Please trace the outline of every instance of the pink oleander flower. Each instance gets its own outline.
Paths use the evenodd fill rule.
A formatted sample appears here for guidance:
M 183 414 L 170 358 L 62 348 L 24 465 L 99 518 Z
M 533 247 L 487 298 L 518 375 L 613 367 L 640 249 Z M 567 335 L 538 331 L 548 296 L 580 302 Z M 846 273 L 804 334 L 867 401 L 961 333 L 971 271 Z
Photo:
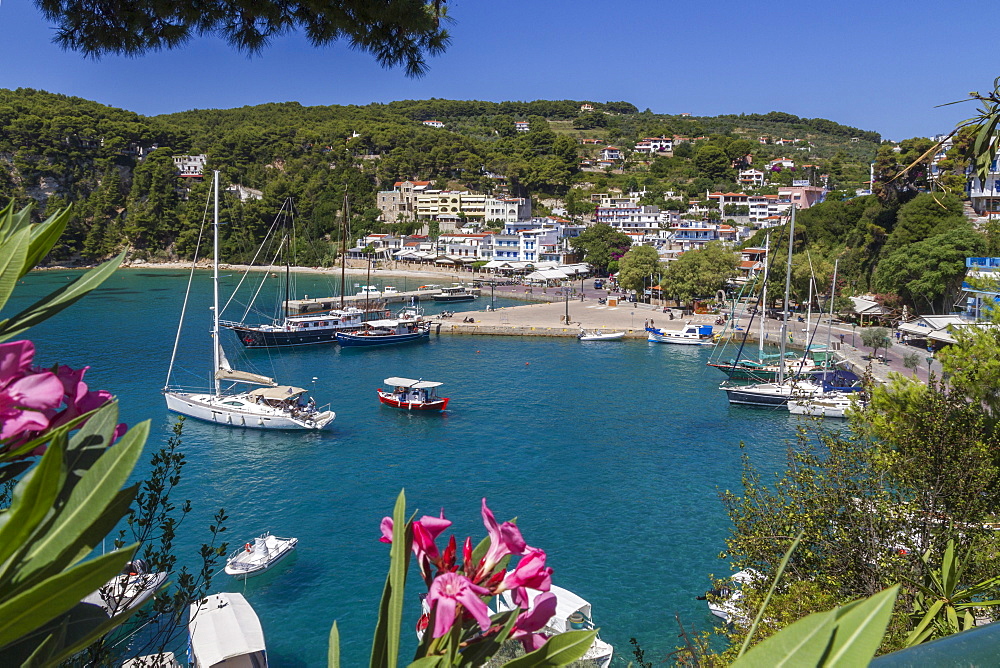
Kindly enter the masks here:
M 509 589 L 529 588 L 544 592 L 550 591 L 552 569 L 546 566 L 546 554 L 543 550 L 529 547 L 513 571 L 507 573 L 497 591 L 498 593 Z
M 466 577 L 457 573 L 446 572 L 437 576 L 431 584 L 426 600 L 434 614 L 435 621 L 432 637 L 436 639 L 447 634 L 459 617 L 458 610 L 459 605 L 476 620 L 483 632 L 490 627 L 489 609 L 481 597 L 491 594 L 488 589 L 475 585 Z
M 44 429 L 49 426 L 50 418 L 47 412 L 58 407 L 63 400 L 63 386 L 55 374 L 48 371 L 35 371 L 30 367 L 36 349 L 30 341 L 19 341 L 0 345 L 0 423 L 0 439 L 8 439 L 25 433 Z
M 438 559 L 439 553 L 435 541 L 440 534 L 451 525 L 451 521 L 445 519 L 442 509 L 440 517 L 424 516 L 413 523 L 413 553 L 419 557 L 425 554 L 432 559 Z M 382 536 L 379 540 L 384 543 L 392 544 L 393 522 L 392 517 L 385 517 L 381 522 L 380 527 Z
M 557 599 L 554 593 L 546 592 L 536 597 L 533 608 L 518 615 L 511 633 L 510 637 L 521 641 L 527 653 L 540 648 L 548 640 L 547 636 L 538 633 L 556 613 Z
M 522 555 L 526 548 L 526 544 L 517 526 L 510 522 L 505 522 L 498 526 L 494 516 L 486 504 L 486 499 L 482 498 L 482 513 L 483 521 L 489 535 L 490 545 L 477 572 L 477 581 L 489 575 L 502 558 L 508 555 Z

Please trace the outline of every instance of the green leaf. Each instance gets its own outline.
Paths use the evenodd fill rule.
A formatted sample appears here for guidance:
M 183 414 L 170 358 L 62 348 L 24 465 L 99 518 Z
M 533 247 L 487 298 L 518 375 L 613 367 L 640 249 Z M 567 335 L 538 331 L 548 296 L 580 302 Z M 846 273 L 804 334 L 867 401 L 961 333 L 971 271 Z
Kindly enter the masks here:
M 401 490 L 396 502 L 393 514 L 393 542 L 390 552 L 391 556 L 389 577 L 391 583 L 387 625 L 387 668 L 395 668 L 398 661 L 402 614 L 408 565 L 411 548 L 410 524 L 406 522 L 405 515 L 406 506 L 405 497 L 405 490 Z
M 734 662 L 731 668 L 776 668 L 782 666 L 822 666 L 822 658 L 828 650 L 836 625 L 836 611 L 827 611 L 809 615 L 799 620 L 759 643 Z
M 438 655 L 439 656 L 431 656 L 423 657 L 412 662 L 408 666 L 408 668 L 431 668 L 448 666 L 449 664 L 445 663 L 446 657 Z
M 905 646 L 909 647 L 923 642 L 934 631 L 930 627 L 945 602 L 941 600 L 936 600 L 930 607 L 924 615 L 921 620 L 908 636 L 905 642 Z
M 89 271 L 75 281 L 44 297 L 13 317 L 0 322 L 0 341 L 6 340 L 21 333 L 51 317 L 80 299 L 104 282 L 118 267 L 124 259 L 125 251 L 113 259 Z
M 504 668 L 553 668 L 566 665 L 582 658 L 592 645 L 597 636 L 597 630 L 585 631 L 581 630 L 562 633 L 552 637 L 540 648 L 530 653 L 506 663 Z
M 896 585 L 866 599 L 837 610 L 837 628 L 830 654 L 824 665 L 848 668 L 867 665 L 874 656 L 880 646 L 891 615 L 900 585 Z
M 389 568 L 380 603 L 379 615 L 373 640 L 370 664 L 371 668 L 393 667 L 398 661 L 398 655 L 401 629 L 402 601 L 412 542 L 412 527 L 405 520 L 405 490 L 401 490 L 396 501 L 393 514 L 393 533 Z
M 65 439 L 57 439 L 51 445 L 35 467 L 24 476 L 14 489 L 10 506 L 6 512 L 0 513 L 0 581 L 9 564 L 8 560 L 42 521 L 50 511 L 63 482 L 63 455 Z
M 121 500 L 119 492 L 129 477 L 143 449 L 149 429 L 149 420 L 132 427 L 116 444 L 109 448 L 80 479 L 75 486 L 61 511 L 51 520 L 46 532 L 34 544 L 27 554 L 25 561 L 39 560 L 43 564 L 54 562 L 67 551 L 83 549 L 80 541 L 88 527 L 94 524 L 112 504 Z
M 37 265 L 49 252 L 64 232 L 71 217 L 72 204 L 54 214 L 32 229 L 30 246 L 28 251 L 26 264 L 21 277 Z
M 515 609 L 500 613 L 491 617 L 491 625 L 501 625 L 500 631 L 480 640 L 470 640 L 469 644 L 462 653 L 463 661 L 467 664 L 473 666 L 480 666 L 485 664 L 488 659 L 494 655 L 507 640 L 517 620 L 521 609 Z M 473 634 L 478 633 L 479 629 L 477 625 L 470 630 Z
M 328 658 L 328 668 L 340 668 L 340 663 L 339 631 L 336 620 L 334 621 L 329 635 Z
M 72 481 L 78 479 L 100 458 L 112 442 L 114 432 L 118 424 L 119 414 L 117 401 L 112 401 L 92 412 L 87 420 L 72 437 L 69 442 L 66 455 L 66 467 Z
M 4 647 L 75 606 L 85 596 L 105 585 L 130 559 L 135 549 L 135 545 L 122 550 L 117 550 L 78 565 L 44 581 L 0 603 L 0 647 Z
M 4 306 L 9 298 L 22 274 L 22 270 L 26 262 L 30 241 L 31 229 L 25 228 L 14 234 L 11 238 L 0 245 L 0 309 Z

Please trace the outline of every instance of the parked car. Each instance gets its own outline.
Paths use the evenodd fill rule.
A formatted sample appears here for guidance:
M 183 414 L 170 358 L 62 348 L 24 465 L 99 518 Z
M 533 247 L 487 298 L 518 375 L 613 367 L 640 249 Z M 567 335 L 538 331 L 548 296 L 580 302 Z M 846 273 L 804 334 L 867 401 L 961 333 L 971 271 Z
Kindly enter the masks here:
M 768 308 L 765 313 L 766 317 L 778 320 L 784 319 L 785 312 L 779 309 Z M 792 321 L 794 317 L 793 313 L 789 310 L 787 313 L 787 320 Z
M 600 279 L 596 279 L 594 282 L 594 289 L 599 290 L 604 288 L 604 281 Z

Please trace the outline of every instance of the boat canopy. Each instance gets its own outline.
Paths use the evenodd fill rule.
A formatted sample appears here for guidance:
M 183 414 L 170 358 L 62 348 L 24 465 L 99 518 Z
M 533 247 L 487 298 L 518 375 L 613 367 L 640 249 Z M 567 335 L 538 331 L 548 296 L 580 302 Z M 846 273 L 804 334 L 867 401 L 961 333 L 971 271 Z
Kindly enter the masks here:
M 276 387 L 258 388 L 248 392 L 252 396 L 261 397 L 268 400 L 283 400 L 292 398 L 308 392 L 306 389 L 290 386 L 274 386 Z
M 402 387 L 418 389 L 429 389 L 438 387 L 444 384 L 441 382 L 417 380 L 397 377 L 392 377 L 384 379 L 384 384 L 398 387 Z
M 190 624 L 191 632 L 191 649 L 199 665 L 214 666 L 234 657 L 265 651 L 264 637 L 260 623 L 251 606 L 241 594 L 235 593 L 213 594 L 192 606 L 195 610 Z
M 557 600 L 555 614 L 545 625 L 561 633 L 571 630 L 568 621 L 571 614 L 581 612 L 588 620 L 592 620 L 591 604 L 570 591 L 552 584 L 549 591 L 555 595 Z M 513 609 L 514 604 L 509 590 L 499 594 L 507 609 Z M 543 592 L 530 588 L 526 588 L 529 604 L 533 608 L 535 600 Z
M 373 328 L 393 328 L 397 327 L 401 324 L 399 320 L 393 319 L 382 319 L 378 320 L 371 320 L 364 323 L 367 326 Z

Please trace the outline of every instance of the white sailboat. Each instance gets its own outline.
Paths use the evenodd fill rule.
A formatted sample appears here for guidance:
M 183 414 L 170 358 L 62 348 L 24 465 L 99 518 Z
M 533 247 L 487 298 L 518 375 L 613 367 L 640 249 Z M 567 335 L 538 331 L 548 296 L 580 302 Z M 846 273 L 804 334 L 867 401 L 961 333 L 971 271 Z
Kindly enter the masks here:
M 167 407 L 170 411 L 201 420 L 229 426 L 266 429 L 292 429 L 319 430 L 330 426 L 336 415 L 325 407 L 319 410 L 312 399 L 304 400 L 307 390 L 292 386 L 280 386 L 270 377 L 233 369 L 226 357 L 220 341 L 219 306 L 219 183 L 217 170 L 214 175 L 214 188 L 213 325 L 211 334 L 213 343 L 213 365 L 212 386 L 209 392 L 187 391 L 171 387 L 170 380 L 180 338 L 180 332 L 187 306 L 186 294 L 164 390 Z M 233 390 L 236 383 L 265 386 L 247 391 Z M 231 383 L 227 388 L 222 387 L 225 382 Z

